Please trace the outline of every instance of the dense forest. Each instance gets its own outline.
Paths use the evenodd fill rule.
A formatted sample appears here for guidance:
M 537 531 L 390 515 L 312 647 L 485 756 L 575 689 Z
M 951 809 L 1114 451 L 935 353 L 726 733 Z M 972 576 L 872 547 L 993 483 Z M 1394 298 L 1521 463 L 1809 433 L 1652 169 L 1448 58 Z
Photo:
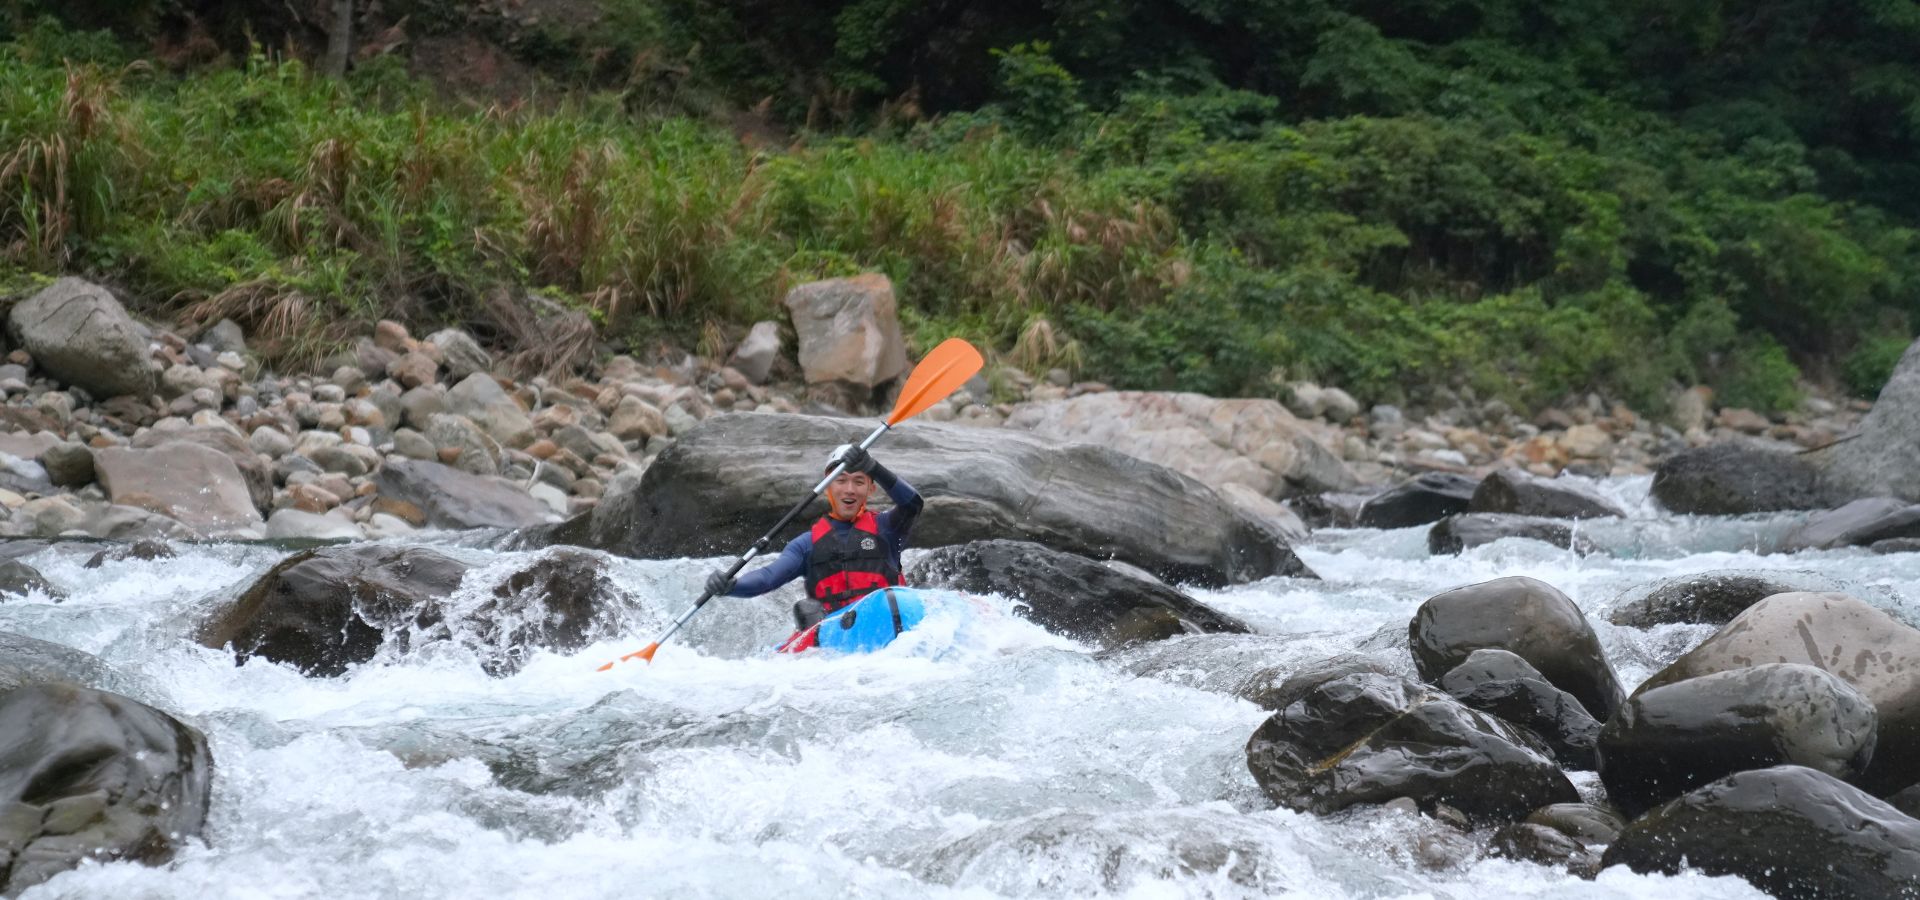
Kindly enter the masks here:
M 0 290 L 16 293 L 52 273 L 83 272 L 116 284 L 135 305 L 187 320 L 234 316 L 289 362 L 315 357 L 370 319 L 469 320 L 491 292 L 528 290 L 590 311 L 609 344 L 643 350 L 664 341 L 717 353 L 801 280 L 877 269 L 893 277 L 915 343 L 963 334 L 1034 370 L 1058 366 L 1120 386 L 1261 395 L 1296 377 L 1336 383 L 1367 400 L 1418 400 L 1461 388 L 1529 408 L 1592 390 L 1657 413 L 1676 386 L 1711 384 L 1724 405 L 1790 409 L 1807 379 L 1871 396 L 1913 334 L 1920 297 L 1920 8 L 1913 0 L 1401 0 L 1042 0 L 1018 5 L 931 0 L 294 0 L 24 1 L 0 30 Z

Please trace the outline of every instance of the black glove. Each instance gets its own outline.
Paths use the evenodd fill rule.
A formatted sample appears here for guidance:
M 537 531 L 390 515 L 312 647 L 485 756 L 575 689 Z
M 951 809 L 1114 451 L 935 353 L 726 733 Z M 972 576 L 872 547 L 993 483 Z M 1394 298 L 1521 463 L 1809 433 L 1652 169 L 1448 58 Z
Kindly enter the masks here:
M 726 596 L 735 585 L 736 579 L 730 576 L 724 571 L 715 571 L 708 578 L 705 584 L 705 589 L 709 596 Z
M 867 450 L 856 445 L 851 447 L 839 456 L 846 472 L 868 473 L 876 464 Z
M 821 601 L 810 598 L 804 598 L 793 605 L 793 612 L 797 630 L 804 631 L 821 622 L 825 617 L 826 611 Z

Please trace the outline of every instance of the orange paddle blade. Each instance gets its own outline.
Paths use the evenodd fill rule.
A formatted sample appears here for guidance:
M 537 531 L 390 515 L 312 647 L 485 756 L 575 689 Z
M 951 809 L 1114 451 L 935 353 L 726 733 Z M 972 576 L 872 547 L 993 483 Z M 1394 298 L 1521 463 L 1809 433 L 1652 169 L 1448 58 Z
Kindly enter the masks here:
M 611 670 L 616 664 L 637 658 L 642 659 L 650 663 L 661 644 L 657 642 L 651 644 L 639 651 L 621 657 L 617 660 L 606 663 L 596 670 L 602 672 Z
M 922 412 L 946 398 L 980 371 L 985 362 L 978 350 L 961 338 L 950 338 L 936 347 L 916 366 L 902 390 L 892 413 L 887 420 L 889 426 L 896 425 Z

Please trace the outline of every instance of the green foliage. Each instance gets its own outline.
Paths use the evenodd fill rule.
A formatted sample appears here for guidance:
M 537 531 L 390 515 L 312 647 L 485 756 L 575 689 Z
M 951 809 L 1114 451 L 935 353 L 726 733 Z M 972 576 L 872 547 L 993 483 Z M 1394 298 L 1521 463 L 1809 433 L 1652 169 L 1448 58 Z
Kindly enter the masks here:
M 1896 367 L 1912 342 L 1910 338 L 1897 335 L 1887 335 L 1867 340 L 1843 359 L 1841 366 L 1842 380 L 1851 394 L 1864 399 L 1873 399 L 1891 377 Z

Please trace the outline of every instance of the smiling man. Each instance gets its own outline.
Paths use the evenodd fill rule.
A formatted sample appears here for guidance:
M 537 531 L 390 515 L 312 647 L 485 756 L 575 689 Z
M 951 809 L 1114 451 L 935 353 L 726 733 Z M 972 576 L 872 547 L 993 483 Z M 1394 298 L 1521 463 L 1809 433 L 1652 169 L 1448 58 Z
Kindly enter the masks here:
M 773 562 L 729 582 L 724 571 L 711 574 L 705 587 L 715 596 L 753 597 L 768 592 L 804 575 L 807 597 L 793 608 L 798 629 L 804 633 L 828 614 L 878 589 L 901 584 L 901 558 L 911 526 L 925 503 L 911 486 L 888 470 L 857 445 L 841 445 L 829 455 L 824 472 L 844 462 L 846 467 L 826 488 L 829 510 L 808 531 L 793 539 Z M 876 487 L 884 490 L 896 506 L 877 515 L 867 509 L 867 502 Z

